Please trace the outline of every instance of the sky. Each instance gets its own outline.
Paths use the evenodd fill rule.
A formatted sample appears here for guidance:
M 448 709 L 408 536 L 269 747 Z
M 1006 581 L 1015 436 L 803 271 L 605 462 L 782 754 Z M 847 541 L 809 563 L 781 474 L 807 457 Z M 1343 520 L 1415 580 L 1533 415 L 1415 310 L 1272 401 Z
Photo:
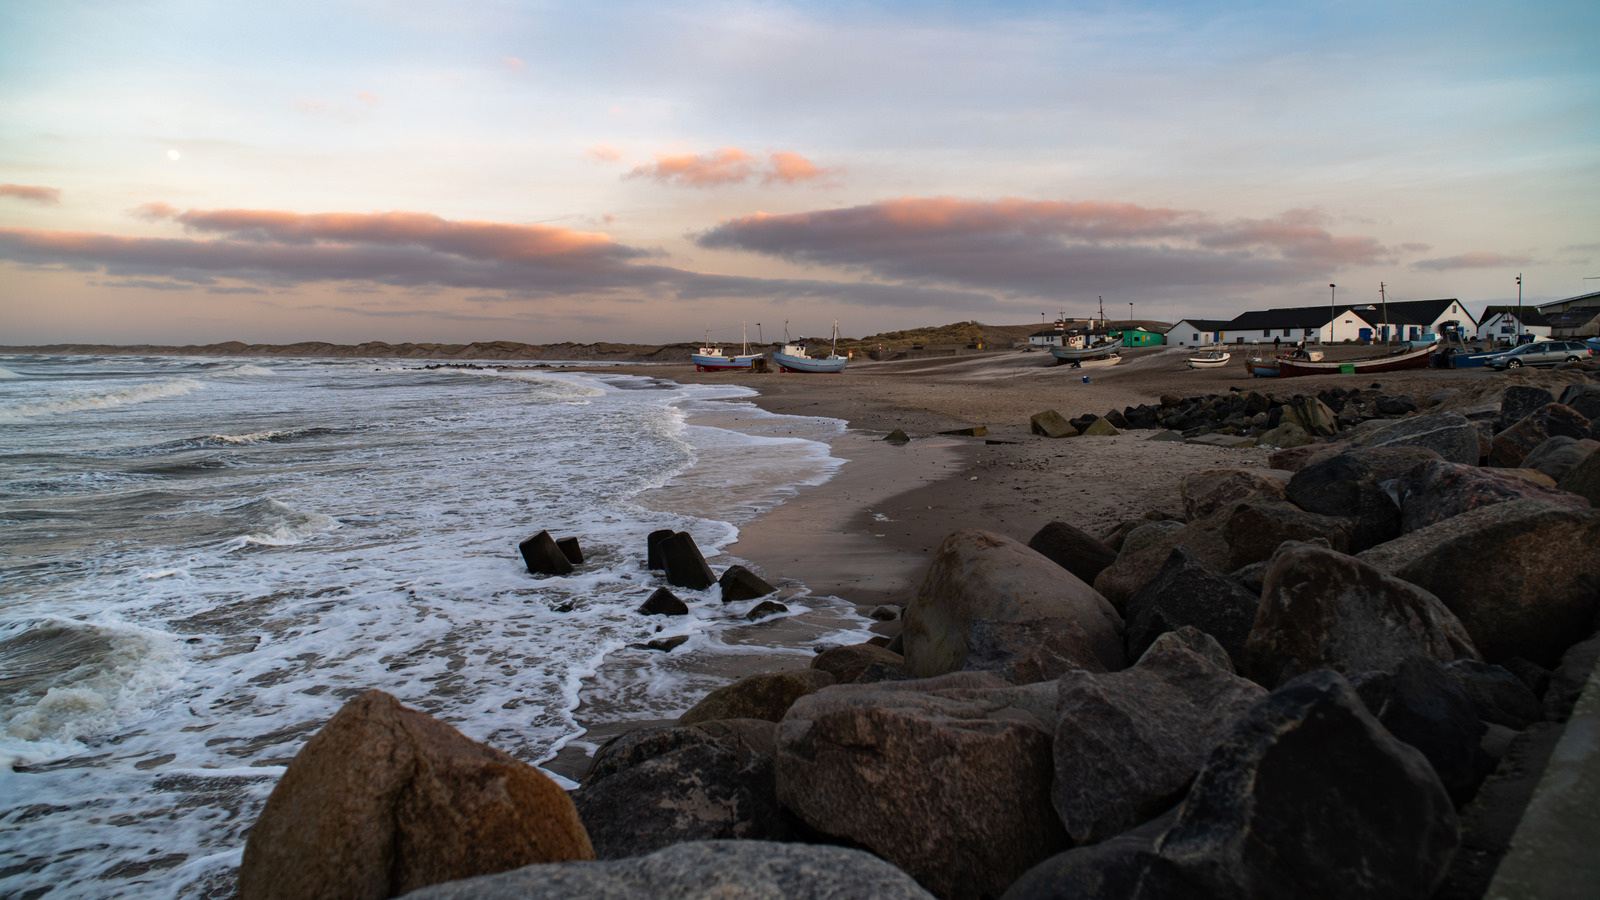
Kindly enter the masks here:
M 422 2 L 415 0 L 20 2 L 0 2 L 0 344 L 363 341 L 671 342 L 810 335 L 869 333 L 962 321 L 1015 324 L 1096 313 L 1161 321 L 1330 302 L 1460 298 L 1471 310 L 1498 303 L 1539 303 L 1600 289 L 1600 4 L 1585 2 L 1075 3 L 1017 2 Z

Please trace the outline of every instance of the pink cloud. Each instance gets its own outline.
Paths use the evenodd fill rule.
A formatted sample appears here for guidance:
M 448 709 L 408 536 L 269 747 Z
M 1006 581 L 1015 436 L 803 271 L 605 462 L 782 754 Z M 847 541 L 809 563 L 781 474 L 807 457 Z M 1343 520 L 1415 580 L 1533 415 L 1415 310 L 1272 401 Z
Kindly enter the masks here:
M 725 147 L 706 154 L 656 155 L 654 163 L 638 165 L 623 178 L 648 178 L 659 183 L 693 187 L 707 187 L 744 182 L 752 175 L 751 155 L 739 148 Z
M 602 162 L 611 163 L 617 162 L 623 158 L 624 153 L 621 149 L 607 143 L 601 142 L 584 149 L 585 154 L 594 159 Z
M 791 183 L 812 180 L 827 174 L 825 170 L 818 167 L 800 154 L 792 152 L 776 152 L 769 155 L 770 163 L 769 169 L 763 178 L 764 183 L 782 182 Z
M 525 63 L 521 58 L 513 56 L 502 57 L 501 63 L 505 68 L 514 73 L 519 73 L 525 68 Z
M 1483 251 L 1476 251 L 1453 256 L 1423 260 L 1412 263 L 1412 268 L 1434 271 L 1505 267 L 1524 265 L 1532 261 L 1531 257 L 1523 255 L 1512 255 Z
M 26 201 L 49 205 L 55 205 L 60 203 L 60 189 L 51 187 L 13 184 L 0 184 L 0 196 L 9 196 Z

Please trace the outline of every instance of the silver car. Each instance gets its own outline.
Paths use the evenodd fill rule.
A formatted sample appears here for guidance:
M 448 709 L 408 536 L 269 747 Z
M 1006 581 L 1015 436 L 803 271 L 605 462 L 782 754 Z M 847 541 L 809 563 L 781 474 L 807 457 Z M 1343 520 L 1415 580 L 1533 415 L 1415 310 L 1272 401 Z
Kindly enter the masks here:
M 1583 342 L 1549 340 L 1523 345 L 1488 358 L 1484 364 L 1495 369 L 1517 368 L 1522 366 L 1557 365 L 1565 362 L 1586 359 L 1592 356 L 1592 350 Z

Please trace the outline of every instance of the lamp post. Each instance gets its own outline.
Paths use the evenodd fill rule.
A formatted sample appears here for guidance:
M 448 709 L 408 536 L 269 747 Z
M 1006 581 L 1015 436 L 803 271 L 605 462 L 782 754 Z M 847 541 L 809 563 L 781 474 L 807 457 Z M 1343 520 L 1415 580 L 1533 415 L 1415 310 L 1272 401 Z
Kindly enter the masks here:
M 1336 285 L 1330 282 L 1330 326 L 1329 343 L 1330 345 L 1334 342 L 1335 330 L 1337 319 L 1336 309 L 1334 303 L 1335 291 Z
M 1383 304 L 1384 329 L 1385 347 L 1386 353 L 1389 347 L 1390 339 L 1389 334 L 1390 330 L 1389 323 L 1387 316 L 1386 293 L 1385 284 L 1380 281 L 1380 294 Z
M 1523 331 L 1522 285 L 1522 275 L 1519 273 L 1516 277 L 1516 282 L 1518 289 L 1518 305 L 1517 344 L 1520 344 Z

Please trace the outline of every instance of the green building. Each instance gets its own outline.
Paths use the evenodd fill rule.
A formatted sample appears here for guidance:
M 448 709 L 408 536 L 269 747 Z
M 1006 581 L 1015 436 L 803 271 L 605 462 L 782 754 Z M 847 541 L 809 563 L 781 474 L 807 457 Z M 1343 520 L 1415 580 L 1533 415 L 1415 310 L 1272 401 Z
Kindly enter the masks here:
M 1122 336 L 1122 346 L 1132 348 L 1158 346 L 1165 344 L 1164 335 L 1141 328 L 1123 329 Z

